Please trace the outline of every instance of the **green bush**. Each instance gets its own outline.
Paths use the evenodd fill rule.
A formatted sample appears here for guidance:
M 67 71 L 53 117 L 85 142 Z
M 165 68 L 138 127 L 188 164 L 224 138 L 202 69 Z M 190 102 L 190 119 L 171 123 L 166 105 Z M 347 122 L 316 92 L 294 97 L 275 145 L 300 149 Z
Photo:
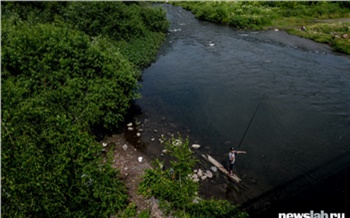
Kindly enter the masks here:
M 126 207 L 126 188 L 117 177 L 118 173 L 107 164 L 103 164 L 100 157 L 101 149 L 90 132 L 96 124 L 109 128 L 116 126 L 122 121 L 130 100 L 134 98 L 137 81 L 135 77 L 136 72 L 128 62 L 119 54 L 106 49 L 97 39 L 93 43 L 84 33 L 47 24 L 28 25 L 20 21 L 15 25 L 7 20 L 3 20 L 2 37 L 2 147 L 2 197 L 6 203 L 2 204 L 3 217 L 32 217 L 63 216 L 67 217 L 108 216 Z
M 92 127 L 114 128 L 120 124 L 129 106 L 129 102 L 137 97 L 136 93 L 138 72 L 134 70 L 131 64 L 121 56 L 113 46 L 100 38 L 96 38 L 91 42 L 89 37 L 81 32 L 53 26 L 49 24 L 41 24 L 30 26 L 24 24 L 13 27 L 5 25 L 3 29 L 2 68 L 4 72 L 3 76 L 5 80 L 10 76 L 15 76 L 20 85 L 26 88 L 31 95 L 44 92 L 47 99 L 58 111 L 65 112 L 68 117 L 76 122 L 86 122 Z
M 68 7 L 64 15 L 66 21 L 74 26 L 78 29 L 92 36 L 97 36 L 100 34 L 108 36 L 114 40 L 123 40 L 130 41 L 133 39 L 146 36 L 149 31 L 160 32 L 165 32 L 168 27 L 168 23 L 165 17 L 165 12 L 159 8 L 141 7 L 137 2 L 126 5 L 124 2 L 89 2 L 88 4 L 84 2 L 72 2 Z
M 201 200 L 197 203 L 194 203 L 194 199 L 197 197 L 198 187 L 198 183 L 193 182 L 189 176 L 192 172 L 194 166 L 197 161 L 190 150 L 188 144 L 188 139 L 182 140 L 179 136 L 178 140 L 173 138 L 165 142 L 165 147 L 171 158 L 170 164 L 170 168 L 166 170 L 162 170 L 163 163 L 155 160 L 153 169 L 146 170 L 144 177 L 139 187 L 139 192 L 147 197 L 154 196 L 159 200 L 159 204 L 165 213 L 171 213 L 176 216 L 183 217 L 229 217 L 244 218 L 249 216 L 246 213 L 241 211 L 229 202 L 224 200 Z
M 108 164 L 102 164 L 102 159 L 98 157 L 101 149 L 92 137 L 77 124 L 72 124 L 71 120 L 62 115 L 52 116 L 53 111 L 47 108 L 45 99 L 38 97 L 22 99 L 18 106 L 12 105 L 12 109 L 5 108 L 2 112 L 2 200 L 2 217 L 90 217 L 102 216 L 106 217 L 117 212 L 125 207 L 127 198 L 125 187 L 118 178 L 118 172 Z M 5 98 L 16 95 L 18 87 L 7 81 L 3 88 L 3 93 Z
M 175 147 L 172 143 L 172 140 L 166 140 L 165 146 L 169 153 L 175 159 L 171 161 L 171 167 L 165 171 L 162 170 L 163 163 L 156 161 L 154 165 L 154 169 L 146 170 L 143 181 L 140 184 L 139 188 L 139 192 L 149 197 L 154 196 L 159 199 L 170 202 L 170 208 L 181 209 L 187 204 L 192 201 L 198 188 L 197 184 L 187 177 L 192 172 L 192 168 L 193 168 L 196 161 L 193 156 L 188 147 L 188 139 L 180 145 Z
M 77 7 L 78 3 L 35 3 L 7 2 L 2 4 L 2 55 L 1 60 L 2 82 L 2 152 L 1 156 L 2 166 L 2 216 L 8 217 L 108 217 L 113 214 L 119 214 L 128 205 L 126 188 L 119 178 L 118 171 L 112 168 L 109 158 L 103 159 L 101 155 L 101 146 L 92 134 L 98 130 L 115 130 L 123 121 L 131 100 L 138 97 L 138 80 L 140 76 L 139 66 L 135 67 L 136 63 L 149 64 L 152 58 L 135 58 L 135 63 L 131 63 L 129 57 L 138 52 L 136 48 L 128 57 L 121 53 L 118 43 L 108 34 L 113 31 L 113 23 L 106 26 L 89 26 L 86 32 L 75 29 L 73 23 L 68 21 L 70 9 Z M 151 42 L 152 46 L 145 47 L 144 55 L 155 54 L 165 33 L 151 32 L 150 29 L 164 28 L 159 20 L 166 20 L 163 16 L 143 18 L 141 5 L 117 3 L 125 10 L 126 16 L 132 17 L 135 11 L 137 20 L 148 19 L 149 26 L 133 22 L 124 24 L 130 28 L 134 25 L 142 30 L 142 36 L 135 32 L 120 35 L 120 42 L 132 39 L 129 43 L 135 46 Z M 82 5 L 99 14 L 100 21 L 118 23 L 118 17 L 108 18 L 108 14 L 103 14 L 105 8 L 112 7 L 106 4 L 86 3 Z M 132 214 L 135 208 L 129 205 L 124 214 Z M 90 32 L 97 35 L 86 35 Z
M 186 211 L 190 216 L 191 217 L 204 218 L 224 218 L 228 217 L 237 218 L 244 218 L 248 217 L 248 214 L 239 210 L 237 207 L 233 206 L 230 202 L 223 200 L 217 200 L 212 199 L 208 200 L 202 200 L 197 203 L 193 203 L 188 205 L 187 204 Z

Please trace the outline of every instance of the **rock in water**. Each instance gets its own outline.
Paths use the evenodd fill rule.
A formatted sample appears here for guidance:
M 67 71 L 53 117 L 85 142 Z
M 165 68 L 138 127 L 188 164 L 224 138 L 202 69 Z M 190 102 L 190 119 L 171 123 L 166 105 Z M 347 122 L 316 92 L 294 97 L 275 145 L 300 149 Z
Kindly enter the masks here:
M 194 144 L 193 143 L 192 148 L 197 149 L 201 147 L 199 144 Z

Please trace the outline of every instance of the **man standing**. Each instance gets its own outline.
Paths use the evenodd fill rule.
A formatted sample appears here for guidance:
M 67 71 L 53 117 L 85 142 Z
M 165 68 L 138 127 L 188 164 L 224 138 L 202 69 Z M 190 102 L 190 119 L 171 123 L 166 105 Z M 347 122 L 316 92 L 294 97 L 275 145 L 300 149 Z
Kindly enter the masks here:
M 229 156 L 230 165 L 229 168 L 229 175 L 233 175 L 233 171 L 232 173 L 233 167 L 235 162 L 236 154 L 246 154 L 246 151 L 236 151 L 233 147 L 230 149 Z

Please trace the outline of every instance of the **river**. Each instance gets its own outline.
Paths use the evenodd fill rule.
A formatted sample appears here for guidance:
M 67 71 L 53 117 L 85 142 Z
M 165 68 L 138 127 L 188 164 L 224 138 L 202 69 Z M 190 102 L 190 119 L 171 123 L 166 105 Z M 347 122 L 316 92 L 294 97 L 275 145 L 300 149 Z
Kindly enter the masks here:
M 143 97 L 135 102 L 143 110 L 140 118 L 144 131 L 142 135 L 142 149 L 146 155 L 160 158 L 162 146 L 158 141 L 159 136 L 178 132 L 184 137 L 189 136 L 190 142 L 201 144 L 200 152 L 210 154 L 221 162 L 225 162 L 230 147 L 247 151 L 247 155 L 238 155 L 235 167 L 235 173 L 242 178 L 242 185 L 235 187 L 224 179 L 218 179 L 203 185 L 202 192 L 209 197 L 225 198 L 241 206 L 255 217 L 278 217 L 273 214 L 293 211 L 298 212 L 308 212 L 312 210 L 330 210 L 330 212 L 345 212 L 350 205 L 349 196 L 350 170 L 350 60 L 349 56 L 333 53 L 328 46 L 290 35 L 281 31 L 238 31 L 225 26 L 199 21 L 189 12 L 180 8 L 165 4 L 161 6 L 167 11 L 167 17 L 171 23 L 167 37 L 160 50 L 156 62 L 144 70 L 141 93 Z M 239 148 L 238 146 L 256 109 L 256 114 Z

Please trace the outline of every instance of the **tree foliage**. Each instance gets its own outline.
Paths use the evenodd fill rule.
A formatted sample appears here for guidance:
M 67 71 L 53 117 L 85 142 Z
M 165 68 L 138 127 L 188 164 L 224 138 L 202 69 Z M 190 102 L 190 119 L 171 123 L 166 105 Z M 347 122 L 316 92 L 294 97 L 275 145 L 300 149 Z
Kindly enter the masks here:
M 2 217 L 108 217 L 121 211 L 128 205 L 126 189 L 119 177 L 118 171 L 112 168 L 109 158 L 101 156 L 101 145 L 96 142 L 96 135 L 92 134 L 100 130 L 110 130 L 120 128 L 131 101 L 139 96 L 138 91 L 139 67 L 120 51 L 119 44 L 109 33 L 114 31 L 113 26 L 121 19 L 113 14 L 104 14 L 111 5 L 121 5 L 127 18 L 143 19 L 142 10 L 154 10 L 150 8 L 144 9 L 139 4 L 129 6 L 120 2 L 106 4 L 69 2 L 3 2 L 2 7 L 2 54 L 1 58 L 2 86 L 2 120 L 1 124 L 2 144 L 1 160 L 2 164 Z M 104 28 L 97 28 L 93 34 L 75 26 L 70 13 L 78 5 L 89 7 L 95 14 L 89 13 L 90 16 L 98 15 L 99 20 L 107 22 Z M 157 42 L 154 49 L 158 49 L 159 43 L 163 38 L 164 32 L 151 32 L 155 28 L 139 22 L 146 35 L 141 36 L 127 30 L 118 36 L 120 41 L 129 40 L 132 44 L 140 38 L 147 38 L 149 34 L 157 35 Z M 92 17 L 84 17 L 78 22 L 92 21 Z M 134 14 L 133 10 L 139 10 L 138 14 Z M 130 23 L 130 28 L 137 23 Z

